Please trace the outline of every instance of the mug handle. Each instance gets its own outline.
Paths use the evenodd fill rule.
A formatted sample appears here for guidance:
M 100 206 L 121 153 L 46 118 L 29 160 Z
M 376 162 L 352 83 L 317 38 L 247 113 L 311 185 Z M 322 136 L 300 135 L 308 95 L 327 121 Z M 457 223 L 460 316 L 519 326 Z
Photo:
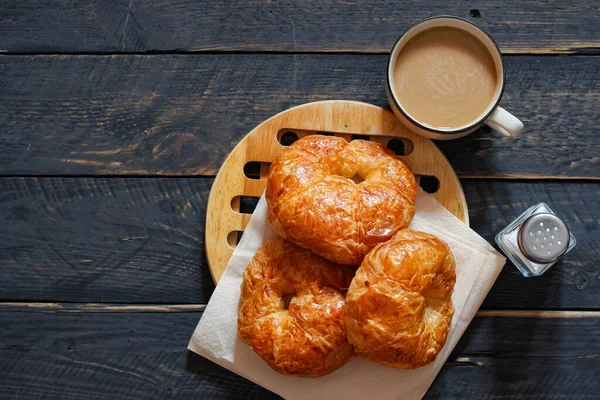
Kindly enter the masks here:
M 515 138 L 519 137 L 524 128 L 523 122 L 501 107 L 499 105 L 484 123 L 507 138 Z

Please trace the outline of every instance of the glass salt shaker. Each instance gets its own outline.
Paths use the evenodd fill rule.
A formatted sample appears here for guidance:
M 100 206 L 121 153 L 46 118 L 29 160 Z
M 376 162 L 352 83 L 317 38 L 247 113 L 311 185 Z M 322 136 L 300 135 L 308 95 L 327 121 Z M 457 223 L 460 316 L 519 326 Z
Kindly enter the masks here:
M 525 277 L 540 276 L 576 245 L 576 240 L 562 220 L 556 216 L 547 204 L 540 203 L 528 209 L 504 229 L 496 235 L 495 240 L 498 245 Z

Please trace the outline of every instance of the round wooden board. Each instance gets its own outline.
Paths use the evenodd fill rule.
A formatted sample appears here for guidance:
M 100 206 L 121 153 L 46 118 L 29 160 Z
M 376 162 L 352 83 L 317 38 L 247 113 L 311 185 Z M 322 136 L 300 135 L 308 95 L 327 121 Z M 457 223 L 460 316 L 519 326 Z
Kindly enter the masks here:
M 205 247 L 210 270 L 216 284 L 219 280 L 233 252 L 240 233 L 244 230 L 251 216 L 244 208 L 255 203 L 265 190 L 269 165 L 279 151 L 285 146 L 280 143 L 283 135 L 283 143 L 291 138 L 300 137 L 316 133 L 333 135 L 344 138 L 349 141 L 355 139 L 366 139 L 382 143 L 395 151 L 410 166 L 421 185 L 425 186 L 424 182 L 435 183 L 436 177 L 439 182 L 438 188 L 433 195 L 447 209 L 468 225 L 468 210 L 462 187 L 453 169 L 443 154 L 430 140 L 413 133 L 403 126 L 392 113 L 374 105 L 352 101 L 323 101 L 302 105 L 283 111 L 260 124 L 241 140 L 225 161 L 215 179 L 209 196 L 207 208 Z

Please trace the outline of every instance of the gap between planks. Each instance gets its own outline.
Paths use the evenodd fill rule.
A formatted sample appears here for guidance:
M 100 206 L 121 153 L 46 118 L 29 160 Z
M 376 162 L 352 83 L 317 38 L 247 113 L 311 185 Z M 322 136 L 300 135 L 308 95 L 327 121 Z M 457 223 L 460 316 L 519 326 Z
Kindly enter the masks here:
M 516 181 L 520 180 L 524 181 L 543 180 L 555 180 L 568 181 L 589 182 L 595 182 L 600 180 L 600 176 L 576 176 L 554 175 L 542 175 L 520 174 L 508 174 L 486 175 L 477 175 L 456 173 L 459 179 L 474 179 L 482 180 L 486 179 L 493 180 L 511 180 Z
M 34 302 L 0 302 L 0 312 L 31 312 L 54 313 L 72 313 L 117 312 L 132 313 L 136 312 L 165 313 L 190 312 L 201 312 L 205 310 L 207 304 L 130 304 L 108 303 L 56 303 Z M 519 318 L 600 318 L 600 311 L 569 311 L 539 310 L 482 310 L 475 315 L 478 317 L 496 317 Z
M 0 312 L 30 312 L 53 313 L 110 313 L 114 312 L 129 313 L 166 313 L 189 312 L 203 312 L 206 306 L 205 304 L 130 304 L 108 303 L 55 303 L 33 302 L 0 302 Z
M 392 47 L 380 49 L 347 49 L 329 48 L 309 50 L 238 50 L 213 48 L 181 50 L 174 49 L 164 50 L 118 51 L 18 51 L 0 50 L 0 56 L 123 56 L 183 55 L 225 55 L 229 54 L 242 55 L 315 55 L 328 54 L 351 55 L 389 55 Z M 529 55 L 548 56 L 564 55 L 593 56 L 600 55 L 600 48 L 596 42 L 584 42 L 575 47 L 525 48 L 503 46 L 500 50 L 503 56 L 525 56 Z
M 0 179 L 5 178 L 44 179 L 143 179 L 214 179 L 217 175 L 208 173 L 204 175 L 182 174 L 172 174 L 151 173 L 142 175 L 132 174 L 75 174 L 71 175 L 67 174 L 52 175 L 30 174 L 0 174 Z M 526 181 L 534 181 L 555 180 L 581 182 L 582 183 L 600 181 L 600 175 L 596 176 L 577 176 L 555 175 L 510 174 L 483 175 L 463 174 L 456 172 L 459 179 L 487 180 Z

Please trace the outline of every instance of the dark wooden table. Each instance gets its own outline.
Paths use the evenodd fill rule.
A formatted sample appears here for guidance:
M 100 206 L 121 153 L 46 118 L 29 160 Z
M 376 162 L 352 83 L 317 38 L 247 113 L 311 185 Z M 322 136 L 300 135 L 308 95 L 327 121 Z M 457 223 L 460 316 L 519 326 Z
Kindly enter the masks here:
M 236 143 L 257 123 L 290 106 L 323 99 L 353 99 L 386 106 L 384 82 L 387 53 L 402 30 L 418 20 L 436 14 L 451 14 L 475 20 L 494 35 L 504 52 L 508 79 L 503 105 L 522 119 L 527 127 L 521 139 L 508 141 L 484 128 L 466 139 L 438 143 L 460 176 L 468 202 L 472 227 L 492 244 L 494 235 L 530 205 L 544 201 L 562 216 L 578 240 L 577 248 L 542 277 L 526 280 L 508 263 L 478 314 L 429 391 L 427 398 L 598 398 L 600 394 L 600 146 L 600 11 L 597 2 L 587 1 L 375 1 L 88 0 L 1 1 L 0 24 L 0 352 L 0 398 L 30 399 L 181 398 L 276 398 L 271 393 L 185 350 L 188 341 L 214 288 L 204 254 L 204 227 L 207 197 L 217 170 Z

